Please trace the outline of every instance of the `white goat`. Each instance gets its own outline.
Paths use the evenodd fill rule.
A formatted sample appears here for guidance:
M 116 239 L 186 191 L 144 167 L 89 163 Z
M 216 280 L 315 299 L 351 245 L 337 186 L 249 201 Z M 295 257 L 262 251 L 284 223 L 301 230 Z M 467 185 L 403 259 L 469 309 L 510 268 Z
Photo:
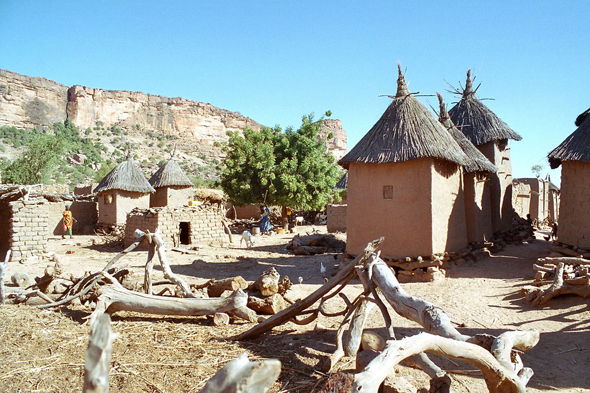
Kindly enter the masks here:
M 304 217 L 302 216 L 296 216 L 295 219 L 295 225 L 300 224 L 300 225 L 304 223 Z
M 248 248 L 252 247 L 254 244 L 253 235 L 248 231 L 244 231 L 240 240 L 240 246 L 241 246 L 243 241 L 245 241 Z

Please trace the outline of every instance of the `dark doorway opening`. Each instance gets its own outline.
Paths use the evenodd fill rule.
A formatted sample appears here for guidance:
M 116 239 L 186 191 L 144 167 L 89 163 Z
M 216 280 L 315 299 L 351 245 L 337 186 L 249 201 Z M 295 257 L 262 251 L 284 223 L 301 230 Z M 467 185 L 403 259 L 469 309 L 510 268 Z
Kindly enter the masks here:
M 180 222 L 179 227 L 180 232 L 179 237 L 180 244 L 182 244 L 186 245 L 190 244 L 190 223 L 188 222 Z

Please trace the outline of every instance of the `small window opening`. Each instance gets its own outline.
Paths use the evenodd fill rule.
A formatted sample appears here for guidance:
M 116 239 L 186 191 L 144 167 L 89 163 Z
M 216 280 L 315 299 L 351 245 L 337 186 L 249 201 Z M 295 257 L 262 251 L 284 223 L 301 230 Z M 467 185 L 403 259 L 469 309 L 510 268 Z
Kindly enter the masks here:
M 393 199 L 393 185 L 387 185 L 383 186 L 383 199 L 389 200 Z
M 106 194 L 108 195 L 104 195 L 104 204 L 111 204 L 113 201 L 113 196 L 110 194 Z
M 186 245 L 190 244 L 190 223 L 188 222 L 180 222 L 179 227 L 180 235 L 179 233 L 179 238 L 180 244 L 182 244 Z

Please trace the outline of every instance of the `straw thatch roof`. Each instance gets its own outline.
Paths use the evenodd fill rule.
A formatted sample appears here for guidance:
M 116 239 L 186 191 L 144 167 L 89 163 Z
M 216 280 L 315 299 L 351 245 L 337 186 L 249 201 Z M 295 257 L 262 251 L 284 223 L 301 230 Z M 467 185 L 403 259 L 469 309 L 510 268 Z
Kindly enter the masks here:
M 337 183 L 334 188 L 336 190 L 346 190 L 347 188 L 348 172 L 346 172 Z
M 497 167 L 490 162 L 466 137 L 466 136 L 457 129 L 452 122 L 447 111 L 441 94 L 437 92 L 440 110 L 439 115 L 439 120 L 453 137 L 462 149 L 468 158 L 468 162 L 463 166 L 466 173 L 477 172 L 497 172 Z
M 548 154 L 548 158 L 551 168 L 554 169 L 560 166 L 563 161 L 581 161 L 585 162 L 590 160 L 590 116 L 588 116 L 590 109 L 579 115 L 576 121 L 578 128 L 559 145 Z
M 142 172 L 135 164 L 133 159 L 129 157 L 129 159 L 121 163 L 105 176 L 94 190 L 95 193 L 97 193 L 115 189 L 134 192 L 145 193 L 152 193 L 156 191 L 149 183 Z
M 185 173 L 176 162 L 175 160 L 171 159 L 167 162 L 156 171 L 149 180 L 149 183 L 155 188 L 174 186 L 192 187 L 193 185 L 192 181 L 187 176 Z
M 453 138 L 426 107 L 422 104 L 409 92 L 399 65 L 398 66 L 399 72 L 397 93 L 392 102 L 379 120 L 357 144 L 354 148 L 339 161 L 340 165 L 347 169 L 352 162 L 375 164 L 402 162 L 420 158 L 437 158 L 447 160 L 462 165 L 466 162 L 466 156 Z
M 472 87 L 471 70 L 468 69 L 466 85 L 461 99 L 449 112 L 450 118 L 455 125 L 476 147 L 489 142 L 508 139 L 519 141 L 523 138 L 514 131 L 503 121 L 495 114 L 475 97 L 475 92 Z

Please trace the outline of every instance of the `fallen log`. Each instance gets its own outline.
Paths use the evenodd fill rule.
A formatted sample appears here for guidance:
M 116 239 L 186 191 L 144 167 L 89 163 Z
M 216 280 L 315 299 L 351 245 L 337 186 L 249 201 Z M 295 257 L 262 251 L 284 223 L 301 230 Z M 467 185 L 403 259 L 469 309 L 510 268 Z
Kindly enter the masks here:
M 112 343 L 118 334 L 113 334 L 111 330 L 111 319 L 109 314 L 101 314 L 98 318 L 92 330 L 85 356 L 85 367 L 83 393 L 108 393 L 109 389 L 109 377 L 110 363 L 112 351 Z
M 213 279 L 207 282 L 207 293 L 209 297 L 218 297 L 222 295 L 226 290 L 233 291 L 240 289 L 247 289 L 248 285 L 247 281 L 241 276 L 234 277 L 218 280 Z
M 572 294 L 580 296 L 584 298 L 590 297 L 590 285 L 584 285 L 583 282 L 588 282 L 588 277 L 578 277 L 579 280 L 576 279 L 572 279 L 576 284 L 571 284 L 567 283 L 563 276 L 565 266 L 564 262 L 560 262 L 557 267 L 554 281 L 548 288 L 544 289 L 534 286 L 526 286 L 521 289 L 520 294 L 524 297 L 527 302 L 532 302 L 533 305 L 540 306 L 546 303 L 554 297 L 565 294 Z M 582 284 L 578 284 L 578 280 Z
M 151 314 L 162 315 L 186 315 L 190 316 L 205 315 L 213 315 L 218 312 L 225 312 L 245 307 L 247 302 L 247 295 L 239 289 L 235 291 L 232 295 L 226 298 L 212 298 L 208 299 L 190 298 L 177 298 L 157 296 L 140 293 L 127 290 L 120 285 L 116 280 L 112 279 L 110 284 L 102 286 L 98 289 L 99 298 L 96 308 L 89 318 L 91 327 L 99 315 L 105 312 L 111 313 L 117 311 L 132 311 Z M 108 278 L 108 274 L 102 273 Z
M 557 265 L 560 263 L 575 265 L 590 265 L 590 260 L 581 258 L 571 257 L 547 257 L 543 258 L 539 258 L 536 260 L 540 263 Z
M 306 298 L 295 303 L 288 308 L 276 314 L 245 332 L 242 333 L 235 338 L 238 340 L 242 340 L 259 335 L 294 318 L 321 298 L 340 283 L 355 273 L 354 269 L 356 265 L 364 262 L 375 250 L 383 241 L 383 237 L 369 243 L 359 255 L 326 283 Z
M 355 376 L 353 391 L 357 393 L 377 393 L 380 385 L 391 371 L 396 364 L 409 357 L 424 352 L 431 352 L 449 358 L 463 360 L 477 367 L 482 371 L 487 387 L 491 393 L 511 392 L 518 393 L 525 393 L 527 382 L 531 375 L 529 369 L 524 369 L 518 376 L 511 368 L 507 368 L 494 357 L 490 352 L 475 344 L 455 340 L 427 333 L 420 334 L 399 340 L 389 340 L 384 351 L 373 360 L 369 364 L 363 371 Z M 535 342 L 534 337 L 531 343 Z M 536 336 L 538 342 L 538 332 Z
M 281 364 L 279 360 L 275 359 L 267 359 L 262 361 L 254 362 L 249 361 L 246 354 L 239 355 L 239 357 L 228 363 L 211 378 L 199 393 L 265 393 L 277 379 L 281 370 Z
M 402 288 L 391 270 L 384 261 L 379 258 L 376 254 L 372 254 L 365 264 L 366 268 L 376 285 L 381 291 L 387 300 L 398 314 L 419 324 L 425 328 L 428 332 L 460 341 L 466 341 L 471 337 L 459 333 L 452 325 L 449 317 L 439 308 L 433 304 L 419 298 L 407 294 Z
M 551 245 L 553 246 L 550 246 L 550 250 L 556 252 L 560 253 L 560 254 L 572 257 L 580 258 L 582 255 L 582 253 L 571 249 L 555 245 Z
M 154 235 L 148 233 L 148 236 L 152 235 L 152 241 L 154 245 L 150 247 L 155 247 L 155 250 L 159 258 L 161 267 L 162 267 L 165 278 L 175 283 L 181 290 L 184 296 L 188 298 L 197 298 L 198 296 L 192 292 L 189 286 L 185 281 L 171 271 L 170 265 L 167 258 L 165 254 L 165 246 L 163 241 L 158 230 L 157 229 Z
M 265 297 L 271 296 L 279 292 L 279 285 L 280 275 L 274 267 L 272 267 L 267 270 L 263 272 L 259 278 L 255 281 L 253 286 L 256 290 L 260 291 L 261 295 Z

